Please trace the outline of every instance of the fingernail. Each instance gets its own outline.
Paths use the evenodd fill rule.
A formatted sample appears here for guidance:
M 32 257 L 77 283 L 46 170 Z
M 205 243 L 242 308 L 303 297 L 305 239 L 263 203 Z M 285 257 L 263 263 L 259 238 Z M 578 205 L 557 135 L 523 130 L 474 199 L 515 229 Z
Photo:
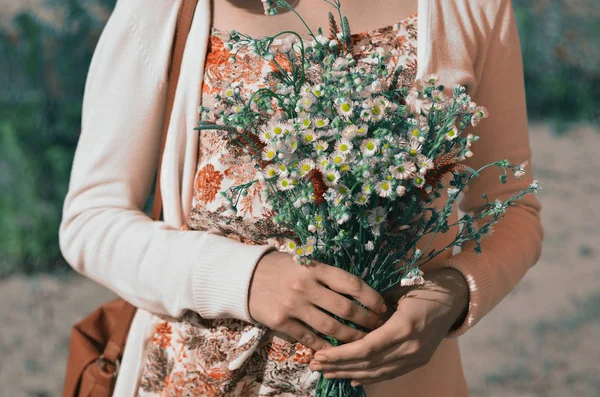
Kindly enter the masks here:
M 314 360 L 317 361 L 322 362 L 326 362 L 327 360 L 327 358 L 325 356 L 317 354 L 317 355 L 314 356 Z
M 386 313 L 387 311 L 387 307 L 385 303 L 383 304 L 382 305 L 380 309 L 381 313 Z
M 361 386 L 361 383 L 357 381 L 352 381 L 351 384 L 352 387 L 356 387 Z

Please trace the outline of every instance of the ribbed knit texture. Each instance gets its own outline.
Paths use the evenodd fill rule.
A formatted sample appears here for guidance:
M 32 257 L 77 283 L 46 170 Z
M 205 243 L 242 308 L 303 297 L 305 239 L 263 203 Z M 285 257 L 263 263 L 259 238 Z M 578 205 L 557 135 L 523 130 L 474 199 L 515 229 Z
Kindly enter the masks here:
M 208 318 L 225 317 L 249 319 L 247 300 L 253 269 L 266 247 L 248 246 L 215 234 L 180 230 L 190 209 L 197 152 L 196 120 L 210 25 L 209 0 L 200 0 L 186 48 L 166 144 L 160 184 L 164 202 L 164 222 L 154 222 L 141 211 L 150 191 L 157 163 L 165 104 L 167 67 L 180 0 L 119 0 L 98 44 L 90 68 L 84 97 L 82 131 L 75 157 L 60 230 L 60 247 L 68 263 L 76 270 L 101 283 L 140 308 L 132 325 L 114 396 L 134 397 L 148 341 L 153 336 L 157 315 L 179 316 L 186 310 L 193 310 Z M 419 0 L 417 80 L 435 71 L 443 85 L 464 84 L 475 102 L 485 106 L 491 114 L 474 132 L 482 138 L 472 146 L 475 155 L 466 162 L 474 168 L 505 157 L 516 164 L 531 159 L 520 46 L 511 0 Z M 483 255 L 477 256 L 468 245 L 456 256 L 444 255 L 423 270 L 452 266 L 468 280 L 470 292 L 469 313 L 461 326 L 447 335 L 428 364 L 397 379 L 367 387 L 368 397 L 465 397 L 467 393 L 456 337 L 467 331 L 506 296 L 540 256 L 543 232 L 539 218 L 540 204 L 531 195 L 512 208 L 483 242 Z M 510 177 L 506 185 L 499 184 L 497 170 L 485 170 L 459 203 L 463 212 L 475 209 L 482 203 L 481 193 L 487 193 L 490 199 L 505 198 L 531 183 L 531 172 L 521 182 Z

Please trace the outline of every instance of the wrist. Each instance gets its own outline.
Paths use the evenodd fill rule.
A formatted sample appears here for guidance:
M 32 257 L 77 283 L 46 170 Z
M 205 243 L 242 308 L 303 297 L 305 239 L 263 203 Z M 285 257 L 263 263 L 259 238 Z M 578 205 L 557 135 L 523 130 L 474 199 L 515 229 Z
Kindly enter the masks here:
M 436 283 L 446 290 L 450 298 L 452 310 L 450 310 L 449 315 L 451 315 L 452 323 L 450 330 L 453 330 L 459 327 L 464 321 L 468 312 L 469 306 L 469 287 L 466 279 L 461 272 L 453 268 L 443 268 L 441 269 L 437 269 L 431 272 L 429 278 L 435 278 Z

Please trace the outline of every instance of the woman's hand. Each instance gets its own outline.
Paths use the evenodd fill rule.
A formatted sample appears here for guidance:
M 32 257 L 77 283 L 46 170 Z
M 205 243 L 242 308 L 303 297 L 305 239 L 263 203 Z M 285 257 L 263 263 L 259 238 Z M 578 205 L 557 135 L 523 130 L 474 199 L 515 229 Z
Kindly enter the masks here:
M 390 307 L 389 318 L 384 325 L 371 332 L 359 341 L 318 351 L 310 365 L 311 370 L 321 370 L 326 378 L 353 379 L 353 386 L 375 383 L 398 377 L 428 363 L 434 352 L 449 330 L 465 310 L 468 303 L 468 287 L 465 279 L 457 270 L 449 268 L 433 271 L 425 275 L 426 285 L 411 287 L 399 287 L 391 294 L 385 296 L 394 302 Z
M 304 266 L 296 263 L 291 255 L 277 251 L 273 251 L 263 256 L 256 267 L 250 287 L 249 308 L 252 318 L 270 328 L 284 333 L 316 351 L 332 345 L 315 333 L 313 329 L 344 342 L 352 342 L 364 337 L 365 333 L 343 324 L 323 310 L 372 330 L 383 323 L 382 315 L 387 311 L 383 297 L 361 279 L 341 269 L 314 261 L 311 265 Z M 351 296 L 371 310 L 366 309 L 341 294 Z

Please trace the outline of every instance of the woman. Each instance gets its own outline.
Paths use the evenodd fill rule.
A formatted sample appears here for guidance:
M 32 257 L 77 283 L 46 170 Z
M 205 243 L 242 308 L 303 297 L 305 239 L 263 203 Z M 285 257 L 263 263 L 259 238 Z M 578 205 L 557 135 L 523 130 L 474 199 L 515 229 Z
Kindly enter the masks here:
M 286 334 L 316 350 L 309 369 L 323 371 L 328 376 L 352 379 L 366 386 L 368 396 L 468 396 L 456 337 L 470 329 L 507 294 L 539 258 L 543 233 L 539 217 L 540 203 L 530 195 L 510 209 L 483 244 L 483 255 L 478 255 L 468 246 L 454 256 L 450 252 L 425 265 L 427 287 L 398 291 L 385 299 L 356 279 L 325 264 L 310 268 L 297 266 L 288 255 L 261 245 L 244 244 L 209 231 L 181 231 L 192 206 L 198 152 L 197 109 L 203 99 L 208 44 L 212 36 L 210 26 L 224 32 L 234 29 L 256 36 L 269 35 L 288 29 L 306 31 L 292 13 L 266 17 L 255 12 L 258 0 L 230 1 L 199 1 L 187 45 L 164 153 L 161 182 L 164 204 L 164 222 L 153 222 L 142 212 L 157 164 L 165 102 L 167 68 L 179 1 L 120 0 L 102 35 L 90 67 L 84 100 L 82 133 L 76 153 L 60 231 L 60 243 L 65 258 L 78 271 L 104 285 L 140 308 L 132 325 L 115 392 L 115 396 L 136 396 L 154 333 L 163 315 L 177 318 L 190 310 L 205 319 L 227 318 L 262 324 Z M 520 44 L 511 1 L 440 0 L 378 1 L 345 0 L 342 6 L 355 32 L 368 32 L 416 17 L 415 80 L 436 72 L 445 86 L 464 84 L 473 100 L 491 112 L 476 130 L 481 139 L 472 145 L 475 155 L 466 161 L 472 168 L 504 157 L 517 164 L 530 159 Z M 507 197 L 531 183 L 531 176 L 502 185 L 492 169 L 476 179 L 459 205 L 464 212 L 480 206 L 482 192 L 492 199 Z M 294 5 L 311 27 L 327 26 L 327 3 L 303 0 Z M 374 329 L 366 335 L 342 326 L 317 308 L 321 308 Z M 310 328 L 350 343 L 333 349 Z M 371 311 L 350 305 L 340 294 L 351 294 Z M 440 247 L 449 236 L 439 236 Z

